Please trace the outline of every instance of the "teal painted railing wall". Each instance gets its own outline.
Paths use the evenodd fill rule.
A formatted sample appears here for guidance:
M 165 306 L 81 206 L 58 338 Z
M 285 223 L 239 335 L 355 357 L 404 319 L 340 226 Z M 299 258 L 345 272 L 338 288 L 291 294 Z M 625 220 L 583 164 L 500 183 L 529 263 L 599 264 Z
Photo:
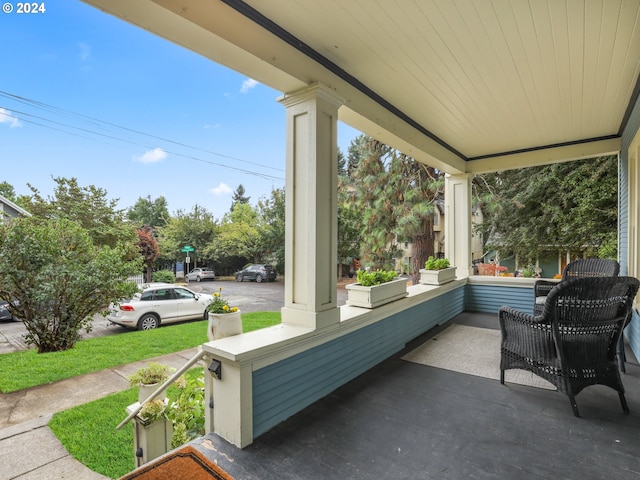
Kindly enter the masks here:
M 464 311 L 465 286 L 454 290 L 324 344 L 261 369 L 253 372 L 253 415 L 254 437 L 261 435 L 279 423 L 353 379 L 404 348 L 407 342 Z
M 534 297 L 532 288 L 485 285 L 479 285 L 467 284 L 465 287 L 465 310 L 473 312 L 498 313 L 500 306 L 510 306 L 519 310 L 525 313 L 533 314 Z

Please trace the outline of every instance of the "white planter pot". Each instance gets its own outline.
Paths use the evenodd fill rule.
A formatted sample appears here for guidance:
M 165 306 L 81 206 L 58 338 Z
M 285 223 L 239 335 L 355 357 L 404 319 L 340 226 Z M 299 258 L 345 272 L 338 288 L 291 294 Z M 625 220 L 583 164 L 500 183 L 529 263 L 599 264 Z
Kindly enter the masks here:
M 430 285 L 439 285 L 455 280 L 456 276 L 455 272 L 457 267 L 449 267 L 444 269 L 438 270 L 432 270 L 420 269 L 420 283 Z
M 349 284 L 346 287 L 348 294 L 348 298 L 345 304 L 349 305 L 367 308 L 374 308 L 379 306 L 407 296 L 407 279 L 402 278 L 393 281 L 373 286 L 363 286 L 359 283 Z
M 138 402 L 141 404 L 162 385 L 159 383 L 155 384 L 139 384 L 139 391 Z M 166 397 L 166 390 L 153 399 L 154 400 L 164 400 Z
M 226 337 L 243 333 L 242 332 L 241 312 L 239 310 L 235 312 L 222 314 L 208 313 L 208 327 L 207 332 L 209 341 L 212 341 Z

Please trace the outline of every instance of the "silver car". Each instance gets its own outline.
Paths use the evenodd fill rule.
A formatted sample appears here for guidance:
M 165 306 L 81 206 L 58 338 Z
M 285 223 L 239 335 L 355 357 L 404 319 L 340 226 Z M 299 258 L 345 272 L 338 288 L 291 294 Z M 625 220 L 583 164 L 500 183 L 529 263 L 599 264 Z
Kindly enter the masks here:
M 187 283 L 194 280 L 198 282 L 205 280 L 215 280 L 215 275 L 214 271 L 208 268 L 204 267 L 195 268 L 185 275 L 185 279 Z
M 111 323 L 140 330 L 145 330 L 157 328 L 162 324 L 168 324 L 181 321 L 208 318 L 204 308 L 214 299 L 212 295 L 201 293 L 196 293 L 185 287 L 162 283 L 142 285 L 142 291 L 135 294 L 133 298 L 111 307 L 111 311 L 107 318 Z

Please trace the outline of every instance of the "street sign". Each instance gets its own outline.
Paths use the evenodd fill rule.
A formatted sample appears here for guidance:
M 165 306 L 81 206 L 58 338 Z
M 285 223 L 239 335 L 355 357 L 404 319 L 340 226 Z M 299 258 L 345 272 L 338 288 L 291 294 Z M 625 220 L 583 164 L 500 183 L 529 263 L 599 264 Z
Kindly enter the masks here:
M 191 252 L 195 251 L 194 247 L 193 247 L 189 245 L 185 245 L 181 250 L 181 251 L 186 253 L 187 252 Z
M 189 264 L 190 262 L 191 264 L 190 260 L 191 260 L 189 256 L 187 256 L 185 260 L 185 263 Z

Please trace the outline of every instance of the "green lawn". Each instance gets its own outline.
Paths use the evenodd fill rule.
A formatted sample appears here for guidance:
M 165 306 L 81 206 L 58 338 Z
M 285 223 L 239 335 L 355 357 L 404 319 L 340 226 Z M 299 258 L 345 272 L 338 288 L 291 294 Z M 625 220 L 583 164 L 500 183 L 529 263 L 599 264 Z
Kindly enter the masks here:
M 119 334 L 79 341 L 71 350 L 40 354 L 35 349 L 0 355 L 0 392 L 7 393 L 57 381 L 76 376 L 183 350 L 201 345 L 207 341 L 206 329 L 207 322 L 202 321 L 172 325 L 153 330 L 143 331 L 130 331 Z M 280 312 L 255 312 L 242 314 L 243 331 L 247 332 L 280 323 Z
M 138 388 L 134 387 L 68 410 L 55 414 L 49 424 L 53 432 L 72 456 L 94 471 L 111 478 L 118 478 L 135 469 L 134 454 L 133 421 L 116 431 L 116 426 L 127 417 L 126 407 L 137 402 Z M 203 376 L 203 370 L 201 366 L 188 371 L 187 376 Z M 167 393 L 170 403 L 178 394 L 176 387 L 170 386 Z

